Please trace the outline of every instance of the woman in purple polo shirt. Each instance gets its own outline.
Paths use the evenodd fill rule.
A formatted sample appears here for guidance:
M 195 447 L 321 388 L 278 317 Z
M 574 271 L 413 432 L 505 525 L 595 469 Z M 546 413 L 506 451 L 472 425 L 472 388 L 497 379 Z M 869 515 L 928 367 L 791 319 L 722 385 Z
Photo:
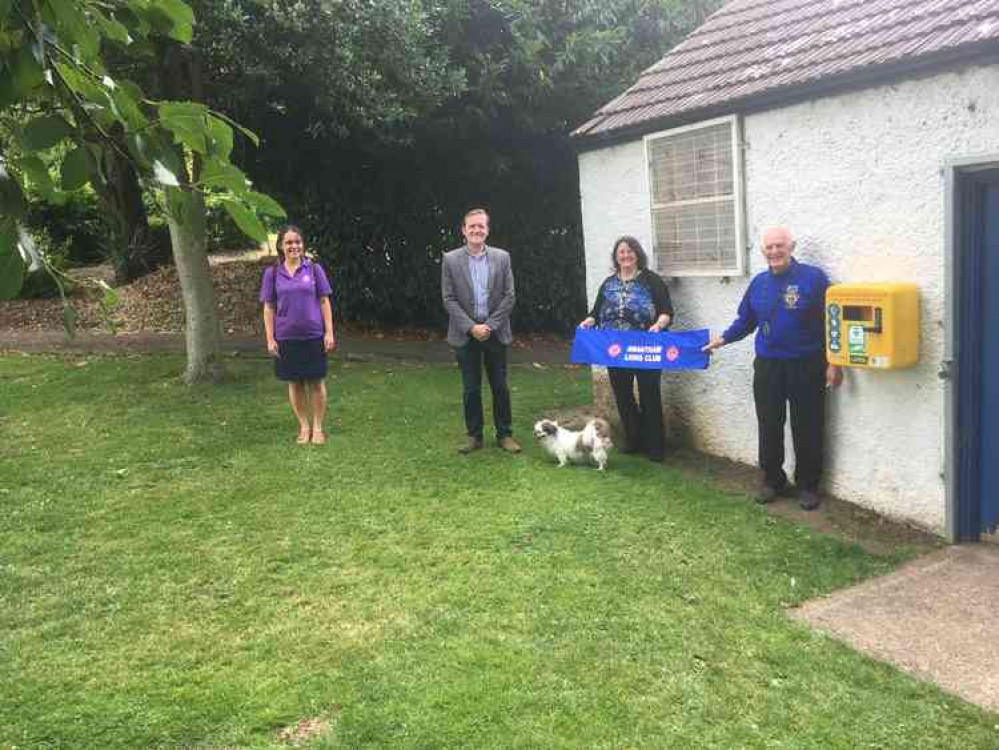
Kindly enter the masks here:
M 260 291 L 268 352 L 274 357 L 277 378 L 288 383 L 289 401 L 299 423 L 298 443 L 324 444 L 326 440 L 322 425 L 328 402 L 324 378 L 327 372 L 327 352 L 333 351 L 335 344 L 330 296 L 332 290 L 324 270 L 306 258 L 302 232 L 297 226 L 282 227 L 277 236 L 278 262 L 265 270 Z

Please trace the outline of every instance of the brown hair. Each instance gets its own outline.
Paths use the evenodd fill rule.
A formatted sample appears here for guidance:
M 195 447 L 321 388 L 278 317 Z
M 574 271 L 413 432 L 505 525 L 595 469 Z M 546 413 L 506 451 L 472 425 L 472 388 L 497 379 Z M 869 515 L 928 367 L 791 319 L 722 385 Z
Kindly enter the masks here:
M 303 253 L 305 248 L 305 237 L 302 231 L 298 226 L 291 224 L 286 224 L 278 229 L 276 243 L 276 249 L 279 263 L 284 262 L 284 255 L 282 247 L 283 240 L 285 235 L 292 232 L 298 234 L 303 242 Z
M 617 258 L 617 249 L 620 244 L 624 243 L 634 252 L 637 257 L 637 263 L 639 270 L 646 270 L 648 267 L 648 258 L 646 253 L 640 242 L 632 236 L 621 236 L 614 242 L 612 250 L 612 262 L 615 273 L 620 270 Z

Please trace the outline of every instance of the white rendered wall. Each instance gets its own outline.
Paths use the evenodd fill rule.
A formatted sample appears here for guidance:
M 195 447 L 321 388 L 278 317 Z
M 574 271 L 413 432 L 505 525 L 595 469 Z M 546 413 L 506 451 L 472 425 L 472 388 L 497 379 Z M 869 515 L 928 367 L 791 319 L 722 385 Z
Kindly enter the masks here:
M 796 258 L 823 267 L 834 282 L 900 281 L 917 283 L 921 294 L 920 362 L 911 369 L 883 373 L 849 369 L 844 386 L 830 398 L 825 489 L 834 495 L 883 514 L 941 532 L 944 527 L 944 385 L 936 375 L 944 355 L 945 277 L 945 162 L 953 158 L 999 154 L 999 66 L 991 65 L 830 97 L 748 116 L 744 121 L 747 223 L 750 275 L 733 279 L 687 278 L 670 280 L 679 329 L 707 327 L 718 333 L 730 323 L 751 276 L 765 268 L 757 240 L 765 226 L 787 224 L 798 240 Z M 752 337 L 719 351 L 708 371 L 664 374 L 664 398 L 673 435 L 703 451 L 755 465 L 757 458 L 757 433 L 751 391 Z M 646 244 L 651 234 L 643 145 L 638 141 L 579 156 L 589 302 L 607 271 L 611 243 L 618 234 L 632 233 Z M 792 474 L 793 458 L 789 433 L 787 470 Z

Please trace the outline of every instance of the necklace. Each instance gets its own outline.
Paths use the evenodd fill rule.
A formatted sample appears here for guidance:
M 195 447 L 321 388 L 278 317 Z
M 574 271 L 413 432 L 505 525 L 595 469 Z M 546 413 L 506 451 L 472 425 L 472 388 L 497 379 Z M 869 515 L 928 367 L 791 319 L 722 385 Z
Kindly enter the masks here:
M 637 277 L 637 274 L 626 280 L 619 272 L 618 277 L 622 285 L 622 289 L 619 298 L 618 315 L 620 319 L 624 320 L 626 316 L 627 305 L 629 300 L 633 283 Z

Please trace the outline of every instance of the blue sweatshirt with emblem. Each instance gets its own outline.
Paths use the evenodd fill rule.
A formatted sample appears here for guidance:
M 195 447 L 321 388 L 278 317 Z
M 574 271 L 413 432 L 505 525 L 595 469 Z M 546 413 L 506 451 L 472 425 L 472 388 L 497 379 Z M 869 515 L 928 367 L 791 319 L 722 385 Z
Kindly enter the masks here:
M 756 355 L 763 358 L 788 359 L 812 356 L 824 351 L 824 310 L 825 293 L 829 283 L 826 274 L 820 268 L 798 262 L 792 258 L 789 267 L 784 273 L 776 274 L 769 270 L 757 274 L 752 280 L 739 306 L 737 318 L 722 335 L 726 344 L 741 340 L 756 329 L 755 347 Z

